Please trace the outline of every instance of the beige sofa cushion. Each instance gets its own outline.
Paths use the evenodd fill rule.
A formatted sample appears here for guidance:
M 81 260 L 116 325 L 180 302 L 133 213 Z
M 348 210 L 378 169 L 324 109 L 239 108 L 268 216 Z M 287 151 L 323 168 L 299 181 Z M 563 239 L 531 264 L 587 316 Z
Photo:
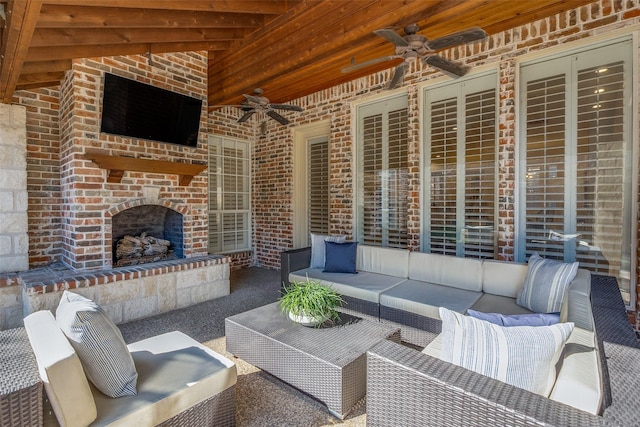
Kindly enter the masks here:
M 98 411 L 98 417 L 92 425 L 131 426 L 156 425 L 202 401 L 235 385 L 237 378 L 236 366 L 233 362 L 199 343 L 181 332 L 175 331 L 133 343 L 128 346 L 138 371 L 138 395 L 112 399 L 100 393 L 93 394 Z
M 471 291 L 478 292 L 482 291 L 482 261 L 477 259 L 465 258 L 436 254 L 416 252 L 411 252 L 409 256 L 409 278 L 413 280 L 422 281 L 456 288 Z
M 485 313 L 498 313 L 506 315 L 529 314 L 532 312 L 523 307 L 519 306 L 514 298 L 492 294 L 484 293 L 480 299 L 474 303 L 471 309 Z
M 528 269 L 528 265 L 524 263 L 507 262 L 492 260 L 484 260 L 482 264 L 482 286 L 485 293 L 513 298 L 517 297 L 519 291 L 523 288 Z
M 96 419 L 97 413 L 96 408 L 89 384 L 77 355 L 65 336 L 58 326 L 51 312 L 42 310 L 31 314 L 24 318 L 25 329 L 27 333 L 37 361 L 40 375 L 50 402 L 58 421 L 62 426 L 73 427 L 87 426 Z
M 359 271 L 363 271 L 397 277 L 406 279 L 409 275 L 409 251 L 405 249 L 387 248 L 378 247 L 363 245 L 358 245 L 356 268 Z
M 593 414 L 599 413 L 603 398 L 603 385 L 601 375 L 600 358 L 595 341 L 595 334 L 591 331 L 575 327 L 566 344 L 562 357 L 562 364 L 553 388 L 549 397 L 553 400 L 569 405 Z

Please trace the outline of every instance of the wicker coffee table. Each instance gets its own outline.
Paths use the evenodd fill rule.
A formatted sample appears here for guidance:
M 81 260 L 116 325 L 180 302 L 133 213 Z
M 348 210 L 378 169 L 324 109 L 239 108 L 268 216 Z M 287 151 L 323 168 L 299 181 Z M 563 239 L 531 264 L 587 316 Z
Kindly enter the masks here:
M 278 302 L 225 318 L 226 348 L 228 352 L 269 373 L 323 402 L 332 414 L 343 419 L 355 404 L 366 395 L 366 353 L 372 346 L 385 339 L 400 342 L 400 329 L 383 324 L 342 313 L 340 322 L 333 327 L 310 328 L 294 323 L 285 315 L 281 314 Z

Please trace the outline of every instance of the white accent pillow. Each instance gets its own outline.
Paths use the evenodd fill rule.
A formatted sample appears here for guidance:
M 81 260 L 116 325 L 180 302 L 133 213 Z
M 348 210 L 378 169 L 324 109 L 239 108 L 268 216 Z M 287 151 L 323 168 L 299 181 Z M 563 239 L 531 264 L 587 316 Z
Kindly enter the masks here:
M 448 362 L 526 390 L 548 397 L 555 381 L 555 365 L 562 352 L 562 348 L 574 328 L 574 323 L 560 323 L 550 326 L 524 326 L 504 327 L 465 315 L 440 307 L 439 312 L 442 323 L 442 346 L 441 359 Z
M 319 234 L 311 233 L 311 253 L 310 268 L 319 268 L 323 269 L 325 265 L 325 257 L 326 252 L 325 241 L 333 242 L 338 243 L 345 243 L 346 239 L 346 236 L 330 236 Z
M 82 296 L 65 290 L 56 311 L 56 322 L 66 336 L 79 357 L 88 378 L 101 392 L 110 397 L 119 397 L 136 394 L 137 379 L 138 375 L 132 358 L 119 330 L 99 305 L 89 299 Z
M 528 264 L 528 269 L 523 288 L 518 295 L 515 303 L 536 313 L 547 313 L 560 312 L 567 288 L 576 275 L 579 262 L 569 263 L 565 263 L 540 257 L 538 253 L 534 253 L 529 259 Z

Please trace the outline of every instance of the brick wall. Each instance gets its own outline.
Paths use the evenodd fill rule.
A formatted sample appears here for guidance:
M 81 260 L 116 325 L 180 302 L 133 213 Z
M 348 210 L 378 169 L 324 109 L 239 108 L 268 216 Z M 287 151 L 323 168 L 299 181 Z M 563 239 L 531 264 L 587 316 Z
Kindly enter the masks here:
M 292 124 L 286 128 L 268 119 L 266 135 L 255 138 L 253 165 L 252 209 L 254 228 L 254 245 L 258 264 L 270 268 L 279 268 L 279 253 L 293 246 L 292 228 L 293 136 L 290 128 L 329 119 L 331 124 L 330 147 L 330 198 L 331 232 L 353 236 L 355 213 L 353 203 L 354 128 L 351 104 L 384 92 L 385 85 L 391 76 L 392 69 L 334 87 L 291 102 L 304 108 L 304 113 L 286 113 Z M 603 0 L 596 3 L 563 13 L 495 35 L 472 47 L 464 46 L 451 49 L 443 54 L 477 67 L 484 65 L 496 68 L 499 78 L 499 130 L 498 139 L 499 225 L 498 234 L 500 259 L 514 260 L 514 231 L 516 124 L 516 59 L 521 55 L 544 50 L 579 40 L 610 33 L 626 26 L 640 23 L 640 0 Z M 442 76 L 427 67 L 417 67 L 413 63 L 405 78 L 409 107 L 409 162 L 408 239 L 411 250 L 420 250 L 420 125 L 419 84 Z M 254 119 L 247 124 L 257 129 L 264 119 Z

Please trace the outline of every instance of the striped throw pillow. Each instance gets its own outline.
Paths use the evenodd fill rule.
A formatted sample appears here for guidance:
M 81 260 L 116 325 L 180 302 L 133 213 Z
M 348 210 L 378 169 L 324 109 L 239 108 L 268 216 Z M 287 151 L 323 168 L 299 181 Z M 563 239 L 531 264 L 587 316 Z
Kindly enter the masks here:
M 534 253 L 529 259 L 527 273 L 523 287 L 517 297 L 516 303 L 521 306 L 537 313 L 545 313 L 560 312 L 565 294 L 569 285 L 576 276 L 579 262 L 565 263 L 541 258 L 538 253 Z
M 79 357 L 88 378 L 98 389 L 106 395 L 114 398 L 130 395 L 135 395 L 138 375 L 132 358 L 121 334 L 117 327 L 98 304 L 82 296 L 65 290 L 56 311 L 56 322 L 66 336 Z
M 555 366 L 564 345 L 574 327 L 574 323 L 560 323 L 550 326 L 524 326 L 504 327 L 452 311 L 441 306 L 439 313 L 442 320 L 442 346 L 441 359 L 445 361 L 523 389 L 548 397 L 556 378 Z

